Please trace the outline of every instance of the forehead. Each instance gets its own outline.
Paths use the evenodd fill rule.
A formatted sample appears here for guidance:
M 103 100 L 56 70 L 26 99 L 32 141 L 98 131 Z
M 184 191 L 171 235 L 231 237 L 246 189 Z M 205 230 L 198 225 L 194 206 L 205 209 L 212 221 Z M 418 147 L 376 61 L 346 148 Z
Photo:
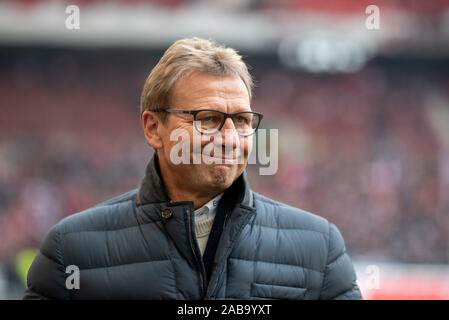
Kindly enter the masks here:
M 208 106 L 220 108 L 233 108 L 248 109 L 250 105 L 248 92 L 243 80 L 236 76 L 217 76 L 205 73 L 193 72 L 178 80 L 173 89 L 171 101 L 173 106 L 180 107 L 184 109 L 193 108 L 198 108 L 204 106 Z

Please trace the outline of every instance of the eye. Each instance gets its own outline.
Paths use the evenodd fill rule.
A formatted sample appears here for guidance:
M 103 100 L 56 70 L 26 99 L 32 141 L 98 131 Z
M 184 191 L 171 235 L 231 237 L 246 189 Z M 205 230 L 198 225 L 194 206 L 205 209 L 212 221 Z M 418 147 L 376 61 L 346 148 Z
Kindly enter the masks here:
M 207 116 L 202 119 L 203 121 L 212 122 L 216 122 L 220 121 L 219 117 L 217 116 Z
M 251 121 L 250 117 L 249 117 L 246 115 L 238 115 L 234 117 L 234 122 L 240 124 L 249 124 Z

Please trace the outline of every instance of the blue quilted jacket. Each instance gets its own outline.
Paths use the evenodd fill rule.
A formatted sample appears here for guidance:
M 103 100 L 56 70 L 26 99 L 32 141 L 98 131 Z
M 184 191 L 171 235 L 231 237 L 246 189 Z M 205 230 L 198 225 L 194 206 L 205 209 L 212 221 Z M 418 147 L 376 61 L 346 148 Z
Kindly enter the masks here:
M 214 266 L 209 282 L 206 278 L 203 261 L 195 237 L 193 206 L 192 202 L 170 202 L 166 194 L 161 180 L 156 156 L 146 168 L 145 176 L 139 189 L 134 190 L 79 213 L 64 218 L 50 230 L 29 270 L 24 299 L 272 299 L 361 299 L 353 266 L 345 249 L 343 238 L 336 227 L 323 218 L 296 208 L 269 199 L 250 190 L 245 171 L 226 192 L 231 191 L 235 194 L 233 208 L 227 215 L 215 255 Z M 75 275 L 69 267 L 73 265 L 79 270 L 79 288 L 67 285 L 68 276 Z

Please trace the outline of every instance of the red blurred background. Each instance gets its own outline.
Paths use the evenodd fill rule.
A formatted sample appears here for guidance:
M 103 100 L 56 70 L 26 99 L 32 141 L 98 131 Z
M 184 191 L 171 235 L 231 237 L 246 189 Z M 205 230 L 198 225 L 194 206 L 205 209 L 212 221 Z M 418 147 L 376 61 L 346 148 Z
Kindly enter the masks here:
M 253 109 L 265 113 L 262 128 L 279 130 L 279 169 L 274 176 L 260 176 L 257 165 L 249 165 L 248 172 L 253 189 L 265 195 L 323 216 L 337 225 L 345 238 L 347 250 L 355 264 L 364 299 L 449 299 L 449 293 L 449 29 L 449 6 L 447 1 L 287 1 L 259 0 L 209 2 L 205 1 L 51 1 L 0 1 L 0 299 L 15 299 L 21 296 L 28 262 L 37 248 L 50 227 L 62 218 L 138 186 L 152 152 L 144 141 L 139 116 L 139 95 L 146 77 L 168 46 L 177 39 L 188 36 L 211 38 L 238 49 L 250 66 L 256 81 Z M 80 7 L 81 22 L 79 30 L 67 30 L 65 9 L 71 3 Z M 366 7 L 373 4 L 380 9 L 380 30 L 368 30 Z

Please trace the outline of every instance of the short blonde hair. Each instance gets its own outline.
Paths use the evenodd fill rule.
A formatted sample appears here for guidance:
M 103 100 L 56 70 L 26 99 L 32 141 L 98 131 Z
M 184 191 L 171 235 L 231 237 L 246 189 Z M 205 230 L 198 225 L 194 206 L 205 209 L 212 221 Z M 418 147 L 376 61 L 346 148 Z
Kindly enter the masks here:
M 155 111 L 160 111 L 170 107 L 171 93 L 173 88 L 177 80 L 195 71 L 202 72 L 218 76 L 228 76 L 230 75 L 240 77 L 244 83 L 248 91 L 250 102 L 252 97 L 253 82 L 247 66 L 240 55 L 234 49 L 220 45 L 211 40 L 207 40 L 195 37 L 178 40 L 167 49 L 162 57 L 146 79 L 141 96 L 140 110 L 141 114 L 146 110 Z M 165 114 L 161 114 L 163 120 L 165 120 Z

